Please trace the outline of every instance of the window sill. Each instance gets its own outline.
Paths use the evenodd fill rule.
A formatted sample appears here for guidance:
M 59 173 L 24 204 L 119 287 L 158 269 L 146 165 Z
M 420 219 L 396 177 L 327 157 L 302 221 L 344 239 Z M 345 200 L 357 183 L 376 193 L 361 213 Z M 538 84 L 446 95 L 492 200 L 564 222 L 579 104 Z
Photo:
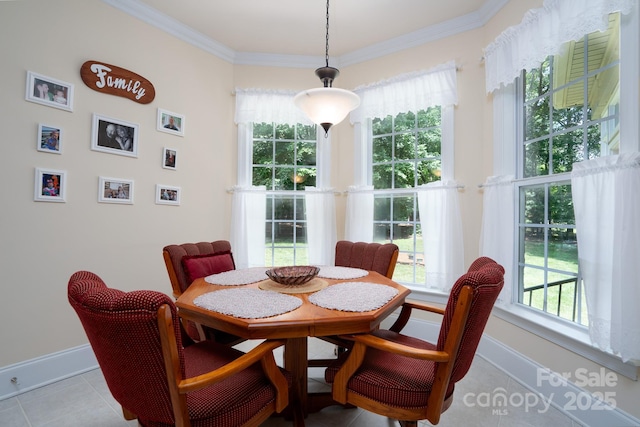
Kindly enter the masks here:
M 628 378 L 638 380 L 638 367 L 630 363 L 623 363 L 619 357 L 602 351 L 592 345 L 586 328 L 562 320 L 556 321 L 548 316 L 531 309 L 512 304 L 508 306 L 496 305 L 493 312 L 495 316 L 545 339 Z M 441 292 L 412 288 L 410 299 L 432 303 L 446 305 L 449 296 Z

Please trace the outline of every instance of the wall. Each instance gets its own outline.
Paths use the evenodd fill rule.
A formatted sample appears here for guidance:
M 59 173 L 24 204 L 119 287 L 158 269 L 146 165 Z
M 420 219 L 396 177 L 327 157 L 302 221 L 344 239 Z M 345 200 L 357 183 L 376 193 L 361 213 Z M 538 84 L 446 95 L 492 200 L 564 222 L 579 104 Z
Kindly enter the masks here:
M 145 24 L 97 0 L 32 1 L 0 2 L 0 81 L 4 162 L 0 175 L 7 198 L 3 200 L 0 224 L 2 309 L 0 313 L 1 367 L 86 343 L 86 337 L 66 298 L 66 285 L 71 274 L 82 268 L 99 274 L 111 286 L 123 289 L 153 289 L 167 292 L 171 290 L 161 254 L 162 247 L 169 243 L 229 238 L 230 196 L 225 189 L 235 184 L 236 138 L 233 124 L 233 68 L 229 63 L 179 40 L 154 27 Z M 155 86 L 156 98 L 151 104 L 141 105 L 125 98 L 99 93 L 87 87 L 80 78 L 80 67 L 86 60 L 96 60 L 126 68 L 147 78 Z M 138 159 L 90 150 L 92 113 L 139 124 Z M 69 112 L 25 101 L 26 70 L 74 84 L 74 112 Z M 67 203 L 33 202 L 35 167 L 67 170 Z M 134 205 L 120 205 L 98 203 L 98 176 L 134 179 Z M 63 127 L 62 155 L 39 152 L 35 149 L 38 122 Z M 157 107 L 186 115 L 184 138 L 156 131 Z M 155 205 L 155 183 L 182 187 L 182 205 L 178 206 Z M 178 149 L 177 170 L 162 169 L 161 162 L 163 146 Z
M 160 253 L 162 246 L 175 242 L 228 238 L 231 196 L 225 191 L 236 182 L 236 135 L 233 123 L 234 87 L 286 88 L 297 90 L 320 85 L 312 70 L 231 65 L 116 10 L 98 0 L 40 0 L 36 9 L 26 2 L 0 2 L 0 85 L 5 164 L 0 173 L 9 197 L 3 201 L 0 219 L 0 244 L 2 248 L 0 286 L 5 303 L 0 314 L 0 368 L 87 343 L 80 326 L 66 299 L 66 282 L 78 268 L 97 272 L 112 286 L 124 289 L 149 288 L 169 293 L 170 287 Z M 433 66 L 454 59 L 459 67 L 458 78 L 459 102 L 455 110 L 455 179 L 466 188 L 460 193 L 467 265 L 477 256 L 483 196 L 476 186 L 492 174 L 492 120 L 491 97 L 485 94 L 482 49 L 507 27 L 519 23 L 527 9 L 541 6 L 541 0 L 511 1 L 484 27 L 366 62 L 342 68 L 335 87 L 350 88 Z M 487 326 L 487 334 L 533 362 L 559 372 L 571 372 L 580 366 L 596 372 L 599 366 L 496 317 Z M 86 87 L 79 78 L 80 65 L 91 58 L 135 71 L 153 82 L 157 93 L 154 103 L 144 106 L 122 98 L 101 94 Z M 140 151 L 137 159 L 90 151 L 91 118 L 92 112 L 140 124 Z M 24 101 L 25 77 L 27 69 L 75 84 L 75 107 L 72 113 Z M 332 186 L 343 191 L 352 181 L 353 159 L 353 129 L 347 120 L 332 129 Z M 66 204 L 33 202 L 34 167 L 68 170 L 68 199 Z M 97 203 L 98 175 L 135 179 L 135 205 L 113 205 Z M 60 125 L 66 132 L 62 156 L 35 151 L 37 123 Z M 640 385 L 619 375 L 619 384 L 614 389 L 618 407 L 640 419 Z M 187 115 L 185 138 L 155 131 L 156 109 L 161 108 Z M 159 206 L 153 202 L 156 182 L 183 187 L 182 206 Z M 166 146 L 179 149 L 177 171 L 161 169 L 161 151 Z M 339 237 L 343 236 L 345 197 L 337 196 Z M 65 22 L 51 31 L 55 21 Z

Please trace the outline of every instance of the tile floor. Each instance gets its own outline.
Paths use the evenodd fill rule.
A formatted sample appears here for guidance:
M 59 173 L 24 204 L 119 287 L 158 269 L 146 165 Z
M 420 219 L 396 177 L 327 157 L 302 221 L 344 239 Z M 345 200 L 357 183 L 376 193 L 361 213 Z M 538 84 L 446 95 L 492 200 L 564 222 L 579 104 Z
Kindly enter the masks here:
M 137 426 L 136 421 L 124 421 L 120 407 L 110 394 L 100 370 L 98 369 L 10 398 L 0 401 L 0 427 L 116 427 Z M 518 394 L 525 395 L 528 390 L 480 357 L 476 357 L 469 373 L 457 386 L 453 404 L 442 416 L 439 426 L 448 427 L 467 426 L 496 427 L 525 427 L 534 426 L 579 427 L 577 423 L 552 407 L 545 409 L 542 403 L 537 407 L 525 410 L 524 406 L 517 407 L 509 406 L 501 413 L 495 413 L 477 398 L 478 394 L 502 387 L 508 396 Z M 305 423 L 309 427 L 390 427 L 399 425 L 392 420 L 358 409 L 343 409 L 337 405 L 308 416 Z M 331 357 L 334 347 L 323 341 L 312 339 L 309 346 L 309 355 L 316 358 Z M 310 369 L 309 390 L 315 391 L 329 388 L 322 380 L 324 371 L 320 368 Z M 291 422 L 275 416 L 264 423 L 264 427 L 279 427 L 290 426 Z M 246 351 L 251 344 L 243 343 L 240 347 Z M 430 426 L 425 421 L 420 426 Z M 281 361 L 281 352 L 277 356 Z

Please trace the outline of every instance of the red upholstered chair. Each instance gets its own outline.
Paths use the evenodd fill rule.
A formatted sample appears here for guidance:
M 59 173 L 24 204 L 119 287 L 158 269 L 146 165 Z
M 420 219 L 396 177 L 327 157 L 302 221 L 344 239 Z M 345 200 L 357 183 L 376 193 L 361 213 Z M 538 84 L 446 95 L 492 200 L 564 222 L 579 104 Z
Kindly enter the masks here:
M 177 299 L 195 279 L 235 269 L 235 265 L 229 241 L 224 240 L 210 242 L 188 243 L 167 245 L 163 249 L 163 257 L 173 290 L 173 294 Z M 187 333 L 193 340 L 198 341 L 209 339 L 222 343 L 232 345 L 245 341 L 242 338 L 195 323 L 191 321 L 186 321 L 184 326 Z
M 504 268 L 487 257 L 473 264 L 474 269 L 461 276 L 453 287 L 445 309 L 412 302 L 405 303 L 397 322 L 388 330 L 378 330 L 369 334 L 340 336 L 353 342 L 352 349 L 324 372 L 326 381 L 332 384 L 333 399 L 340 403 L 354 405 L 375 413 L 399 420 L 402 426 L 416 426 L 418 420 L 426 419 L 433 424 L 438 424 L 441 415 L 452 403 L 455 384 L 465 376 L 471 364 L 490 313 L 504 283 Z M 401 330 L 410 317 L 412 309 L 424 310 L 444 315 L 437 344 L 433 344 L 414 337 L 401 334 Z
M 113 397 L 122 405 L 124 415 L 127 420 L 138 419 L 139 425 L 147 427 L 191 426 L 195 427 L 258 426 L 273 413 L 282 411 L 288 405 L 288 388 L 290 380 L 276 365 L 272 350 L 282 345 L 285 341 L 266 341 L 246 354 L 226 346 L 208 340 L 183 347 L 176 308 L 169 296 L 153 291 L 139 291 L 125 292 L 107 287 L 97 275 L 83 270 L 72 275 L 68 284 L 68 299 L 81 321 Z
M 399 253 L 399 249 L 397 245 L 390 243 L 383 244 L 379 243 L 353 242 L 341 240 L 336 243 L 335 254 L 335 266 L 359 268 L 370 271 L 375 271 L 391 279 L 396 265 Z M 336 351 L 338 355 L 344 353 L 351 343 L 335 336 L 325 336 L 318 339 L 329 342 L 337 346 Z M 308 363 L 310 367 L 328 367 L 336 359 L 309 359 Z
M 399 252 L 398 246 L 391 243 L 382 244 L 378 243 L 352 242 L 351 241 L 337 241 L 335 253 L 335 265 L 338 266 L 359 268 L 370 271 L 375 271 L 391 279 L 395 268 Z

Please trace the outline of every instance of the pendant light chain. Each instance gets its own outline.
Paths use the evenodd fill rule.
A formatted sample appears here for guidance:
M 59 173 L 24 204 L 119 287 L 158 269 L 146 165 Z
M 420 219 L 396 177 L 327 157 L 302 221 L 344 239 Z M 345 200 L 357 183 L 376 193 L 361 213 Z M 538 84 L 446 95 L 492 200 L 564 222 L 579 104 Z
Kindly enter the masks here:
M 327 0 L 326 11 L 326 52 L 325 56 L 326 62 L 326 67 L 329 67 L 329 0 Z

